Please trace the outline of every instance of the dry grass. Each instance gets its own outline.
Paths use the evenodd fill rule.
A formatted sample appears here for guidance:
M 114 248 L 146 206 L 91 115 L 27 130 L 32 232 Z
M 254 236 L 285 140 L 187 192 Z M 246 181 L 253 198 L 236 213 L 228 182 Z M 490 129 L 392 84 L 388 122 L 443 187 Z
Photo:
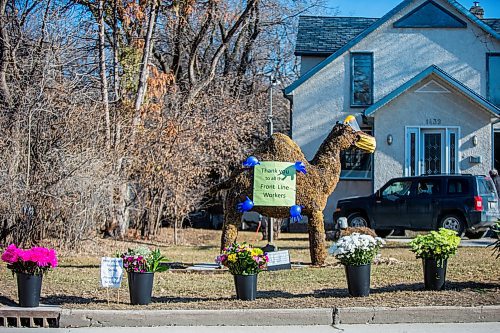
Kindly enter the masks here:
M 490 248 L 460 248 L 457 256 L 449 260 L 447 276 L 448 283 L 445 291 L 438 292 L 424 291 L 421 262 L 416 260 L 405 244 L 391 243 L 381 251 L 383 264 L 372 265 L 371 295 L 366 298 L 352 298 L 348 296 L 344 271 L 333 258 L 329 257 L 325 268 L 306 268 L 264 273 L 259 274 L 258 299 L 252 303 L 234 300 L 234 286 L 230 273 L 216 274 L 184 273 L 171 271 L 155 275 L 154 302 L 143 308 L 154 309 L 176 309 L 273 308 L 356 306 L 388 306 L 453 305 L 470 306 L 475 305 L 500 304 L 500 267 Z M 117 290 L 110 290 L 111 304 L 107 304 L 107 291 L 99 287 L 99 266 L 100 256 L 112 254 L 140 244 L 158 247 L 173 261 L 187 263 L 211 262 L 218 253 L 220 231 L 187 229 L 184 233 L 185 246 L 174 246 L 166 242 L 137 241 L 127 242 L 108 240 L 90 241 L 77 251 L 60 253 L 60 267 L 44 277 L 42 293 L 42 303 L 60 305 L 64 307 L 94 309 L 109 308 L 118 309 L 133 308 L 129 303 L 128 286 L 125 278 L 120 291 L 120 303 L 117 303 Z M 289 249 L 293 262 L 310 262 L 306 234 L 282 234 L 282 238 L 276 242 L 281 249 Z M 0 265 L 0 303 L 11 305 L 17 301 L 16 282 L 5 265 Z M 255 233 L 240 233 L 240 240 L 255 241 Z M 264 240 L 253 243 L 264 246 Z

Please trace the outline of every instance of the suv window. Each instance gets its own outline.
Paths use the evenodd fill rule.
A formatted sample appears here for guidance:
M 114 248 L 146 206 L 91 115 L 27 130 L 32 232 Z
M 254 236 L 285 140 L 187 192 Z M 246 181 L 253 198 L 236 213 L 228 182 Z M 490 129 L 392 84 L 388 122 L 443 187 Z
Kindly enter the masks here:
M 465 179 L 450 179 L 448 180 L 447 193 L 450 194 L 462 194 L 467 193 L 469 192 L 468 187 L 468 181 Z
M 396 196 L 397 197 L 407 195 L 409 195 L 409 191 L 412 183 L 409 179 L 408 181 L 396 181 L 392 183 L 387 187 L 383 190 L 382 195 L 383 198 L 388 198 L 390 199 Z
M 495 192 L 494 184 L 487 179 L 485 178 L 477 178 L 478 186 L 478 192 L 480 196 L 490 195 Z
M 417 196 L 434 195 L 439 194 L 441 190 L 440 187 L 440 181 L 435 179 L 431 180 L 427 179 L 428 180 L 422 180 L 418 181 L 416 191 Z

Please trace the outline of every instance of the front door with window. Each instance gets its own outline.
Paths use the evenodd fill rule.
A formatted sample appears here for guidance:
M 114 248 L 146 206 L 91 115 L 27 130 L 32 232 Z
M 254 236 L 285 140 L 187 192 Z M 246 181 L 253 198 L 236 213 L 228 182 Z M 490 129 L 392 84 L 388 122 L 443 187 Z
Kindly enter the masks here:
M 422 130 L 422 157 L 423 161 L 424 173 L 429 175 L 436 174 L 440 174 L 444 172 L 444 141 L 444 135 L 442 134 L 442 130 Z
M 406 128 L 405 169 L 405 176 L 414 176 L 426 174 L 430 175 L 441 174 L 452 174 L 459 173 L 457 157 L 457 150 L 458 128 L 454 127 L 438 128 L 410 127 Z

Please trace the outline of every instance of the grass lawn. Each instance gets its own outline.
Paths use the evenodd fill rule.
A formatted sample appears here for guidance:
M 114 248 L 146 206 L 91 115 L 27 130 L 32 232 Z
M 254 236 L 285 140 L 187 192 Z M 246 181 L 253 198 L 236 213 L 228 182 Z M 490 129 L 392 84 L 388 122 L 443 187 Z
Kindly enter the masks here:
M 184 246 L 174 246 L 167 242 L 137 240 L 128 242 L 99 239 L 87 242 L 79 249 L 71 252 L 59 251 L 60 267 L 44 276 L 41 303 L 58 305 L 69 308 L 106 309 L 146 308 L 151 309 L 202 309 L 258 308 L 337 307 L 360 306 L 389 306 L 450 305 L 467 306 L 500 304 L 500 259 L 493 257 L 491 248 L 470 248 L 460 247 L 457 255 L 448 261 L 446 291 L 423 291 L 422 261 L 416 260 L 406 244 L 389 242 L 381 252 L 381 263 L 372 266 L 371 294 L 367 298 L 349 298 L 343 267 L 332 257 L 328 258 L 326 268 L 304 268 L 272 272 L 262 272 L 259 276 L 257 301 L 249 302 L 235 300 L 234 284 L 231 275 L 227 272 L 220 274 L 171 271 L 156 274 L 152 303 L 147 306 L 130 306 L 128 288 L 125 276 L 117 303 L 118 290 L 109 290 L 111 304 L 107 304 L 107 291 L 99 286 L 99 265 L 101 256 L 109 256 L 140 244 L 157 247 L 172 261 L 186 263 L 213 262 L 219 248 L 220 231 L 187 229 L 183 232 Z M 310 263 L 307 234 L 281 234 L 281 238 L 275 242 L 279 249 L 289 249 L 292 262 Z M 14 305 L 17 300 L 17 284 L 5 264 L 0 264 L 0 304 Z M 266 245 L 264 240 L 255 242 L 256 234 L 251 232 L 241 232 L 238 240 L 245 240 L 260 246 Z M 172 239 L 171 230 L 167 230 L 162 239 Z

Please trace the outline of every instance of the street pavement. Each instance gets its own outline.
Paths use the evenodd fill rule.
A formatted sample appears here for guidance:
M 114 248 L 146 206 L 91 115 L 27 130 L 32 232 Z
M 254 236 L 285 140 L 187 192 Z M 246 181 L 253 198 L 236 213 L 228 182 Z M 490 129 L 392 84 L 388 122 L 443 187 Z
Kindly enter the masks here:
M 483 238 L 475 240 L 471 240 L 466 238 L 462 238 L 460 245 L 462 247 L 486 247 L 491 244 L 495 242 L 497 240 L 494 238 Z M 391 236 L 386 238 L 386 241 L 404 243 L 408 243 L 414 238 L 410 237 L 407 237 Z
M 279 333 L 304 333 L 308 332 L 321 333 L 371 333 L 375 332 L 394 333 L 472 333 L 480 332 L 483 333 L 496 333 L 500 332 L 500 322 L 491 322 L 489 323 L 431 323 L 409 324 L 365 324 L 332 326 L 326 325 L 290 326 L 198 326 L 174 326 L 152 327 L 118 327 L 74 328 L 38 328 L 36 333 L 135 333 L 139 332 L 150 333 L 232 333 L 236 332 L 241 333 L 262 333 L 266 332 Z M 26 328 L 0 328 L 1 333 L 32 332 L 34 329 Z

